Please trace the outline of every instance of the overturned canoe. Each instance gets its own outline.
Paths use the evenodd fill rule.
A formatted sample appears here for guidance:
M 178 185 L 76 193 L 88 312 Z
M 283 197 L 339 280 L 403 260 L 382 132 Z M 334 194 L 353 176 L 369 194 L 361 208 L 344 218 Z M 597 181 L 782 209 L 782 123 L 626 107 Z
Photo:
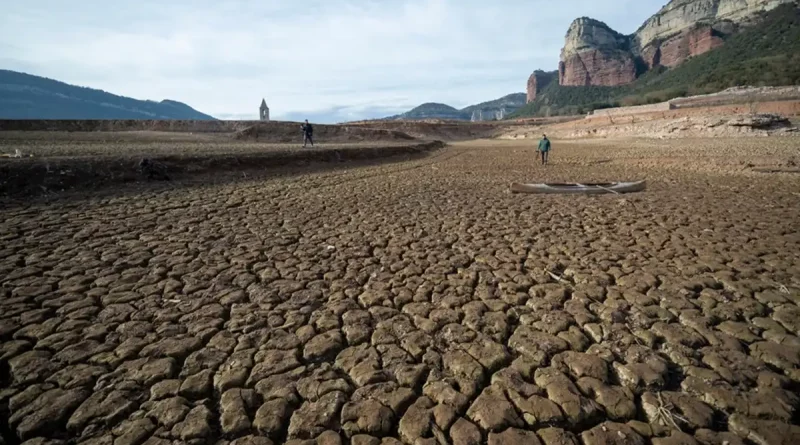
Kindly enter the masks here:
M 637 192 L 645 190 L 646 186 L 646 181 L 627 182 L 593 183 L 546 183 L 532 184 L 512 183 L 511 188 L 512 193 L 533 193 L 556 194 L 596 194 L 613 193 L 617 194 Z

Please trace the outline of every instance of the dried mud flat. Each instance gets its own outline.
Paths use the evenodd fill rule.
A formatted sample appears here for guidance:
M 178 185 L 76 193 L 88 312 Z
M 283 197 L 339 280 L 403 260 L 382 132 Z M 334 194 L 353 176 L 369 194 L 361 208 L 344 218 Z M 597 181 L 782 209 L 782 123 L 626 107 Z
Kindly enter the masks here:
M 133 194 L 89 195 L 55 203 L 38 200 L 0 210 L 0 443 L 172 444 L 445 444 L 800 444 L 797 409 L 800 384 L 800 210 L 800 175 L 751 173 L 743 165 L 788 161 L 800 145 L 800 138 L 745 140 L 555 142 L 551 166 L 538 167 L 531 143 L 478 141 L 453 145 L 423 160 L 282 178 L 259 178 L 227 184 L 171 188 L 153 183 Z M 649 190 L 636 195 L 584 197 L 513 195 L 506 192 L 511 181 L 617 180 L 647 178 Z
M 81 193 L 87 190 L 104 190 L 126 184 L 131 185 L 153 177 L 139 165 L 145 158 L 155 166 L 149 170 L 160 172 L 159 177 L 181 182 L 196 181 L 203 183 L 218 183 L 242 178 L 257 173 L 264 177 L 267 169 L 275 176 L 297 171 L 336 169 L 344 165 L 386 163 L 415 159 L 436 151 L 445 145 L 439 141 L 406 140 L 402 141 L 368 141 L 326 142 L 305 148 L 298 144 L 234 140 L 228 135 L 152 132 L 0 132 L 0 197 L 26 198 L 37 195 L 61 195 L 64 191 Z M 19 151 L 20 157 L 12 156 Z

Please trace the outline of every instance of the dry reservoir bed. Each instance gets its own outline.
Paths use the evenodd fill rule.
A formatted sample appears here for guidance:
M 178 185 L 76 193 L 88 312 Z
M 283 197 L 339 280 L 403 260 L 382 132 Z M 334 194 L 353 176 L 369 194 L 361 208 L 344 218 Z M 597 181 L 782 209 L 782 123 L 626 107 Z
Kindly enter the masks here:
M 741 140 L 555 142 L 550 167 L 539 167 L 531 144 L 480 141 L 453 145 L 422 160 L 281 178 L 257 178 L 233 183 L 189 187 L 143 186 L 137 194 L 95 195 L 5 207 L 0 220 L 0 443 L 190 444 L 301 444 L 687 444 L 799 444 L 800 337 L 799 175 L 750 173 L 748 164 L 786 163 L 800 145 L 800 138 Z M 570 196 L 510 195 L 510 182 L 641 179 L 648 179 L 648 191 L 636 195 Z
M 183 181 L 199 181 L 203 183 L 216 183 L 257 173 L 264 177 L 267 169 L 275 176 L 294 172 L 298 166 L 303 170 L 330 170 L 357 164 L 389 163 L 418 158 L 442 148 L 444 144 L 438 141 L 407 140 L 403 142 L 382 141 L 325 143 L 305 148 L 298 144 L 237 141 L 226 135 L 153 132 L 103 132 L 85 133 L 47 132 L 0 132 L 0 155 L 7 155 L 0 158 L 0 200 L 5 197 L 26 198 L 32 195 L 50 195 L 68 191 L 85 192 L 92 189 L 110 189 L 125 183 L 136 183 L 156 178 Z M 142 169 L 140 163 L 145 159 L 155 165 L 148 170 Z M 17 152 L 22 156 L 6 156 Z

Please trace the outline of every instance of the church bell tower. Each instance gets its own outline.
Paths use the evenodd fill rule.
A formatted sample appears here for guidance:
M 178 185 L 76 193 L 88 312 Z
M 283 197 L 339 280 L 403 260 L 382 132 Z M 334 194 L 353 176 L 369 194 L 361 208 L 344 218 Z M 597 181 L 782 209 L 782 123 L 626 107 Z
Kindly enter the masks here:
M 268 121 L 270 120 L 269 115 L 269 108 L 266 103 L 265 99 L 262 98 L 262 102 L 260 106 L 259 111 L 260 121 Z

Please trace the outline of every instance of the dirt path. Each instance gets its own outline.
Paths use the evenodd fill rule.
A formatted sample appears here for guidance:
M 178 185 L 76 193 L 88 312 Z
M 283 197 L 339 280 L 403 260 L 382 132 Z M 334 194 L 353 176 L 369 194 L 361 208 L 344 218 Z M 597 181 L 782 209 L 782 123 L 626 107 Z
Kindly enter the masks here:
M 454 145 L 422 160 L 300 176 L 184 188 L 144 187 L 140 194 L 93 195 L 56 204 L 35 200 L 26 206 L 0 210 L 0 415 L 0 433 L 5 442 L 89 439 L 96 444 L 238 443 L 381 444 L 488 443 L 492 444 L 723 443 L 800 443 L 797 409 L 800 384 L 800 292 L 799 175 L 747 173 L 737 166 L 755 156 L 781 160 L 792 148 L 737 149 L 729 164 L 687 162 L 692 168 L 659 168 L 665 147 L 627 141 L 600 146 L 595 143 L 556 144 L 551 167 L 537 166 L 531 145 L 477 142 Z M 637 195 L 583 197 L 512 195 L 506 192 L 511 181 L 640 179 L 648 179 L 648 191 Z

